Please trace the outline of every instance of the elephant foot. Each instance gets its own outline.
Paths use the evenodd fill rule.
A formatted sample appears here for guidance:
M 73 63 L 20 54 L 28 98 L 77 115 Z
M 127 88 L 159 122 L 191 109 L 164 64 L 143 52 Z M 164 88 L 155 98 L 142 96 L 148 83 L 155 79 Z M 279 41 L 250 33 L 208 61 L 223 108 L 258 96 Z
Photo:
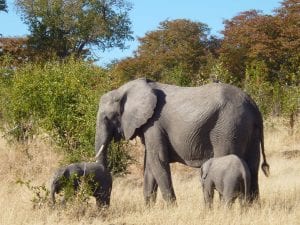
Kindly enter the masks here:
M 250 204 L 254 203 L 259 202 L 260 197 L 258 181 L 258 178 L 256 174 L 255 174 L 251 176 L 251 184 L 249 192 L 249 195 L 247 195 L 247 199 L 249 203 Z
M 177 206 L 176 196 L 175 198 L 175 196 L 169 197 L 170 196 L 164 197 L 163 195 L 163 198 L 165 201 L 167 207 L 172 207 Z M 155 205 L 156 201 L 156 193 L 154 196 L 154 194 L 150 196 L 146 196 L 145 199 L 145 203 L 146 207 L 151 207 Z
M 96 201 L 97 208 L 100 209 L 105 209 L 109 208 L 109 204 L 108 203 L 104 203 L 100 201 Z
M 146 196 L 145 199 L 145 204 L 147 207 L 151 207 L 155 205 L 156 201 L 156 193 L 154 196 L 154 194 L 150 196 Z
M 257 192 L 251 193 L 250 194 L 248 199 L 247 200 L 248 205 L 249 204 L 258 203 L 260 199 L 258 190 Z
M 174 201 L 170 201 L 166 202 L 166 206 L 169 207 L 177 207 L 178 206 L 177 203 L 176 198 Z
M 176 196 L 172 194 L 165 196 L 163 194 L 163 199 L 165 200 L 167 208 L 168 207 L 172 207 L 177 206 Z

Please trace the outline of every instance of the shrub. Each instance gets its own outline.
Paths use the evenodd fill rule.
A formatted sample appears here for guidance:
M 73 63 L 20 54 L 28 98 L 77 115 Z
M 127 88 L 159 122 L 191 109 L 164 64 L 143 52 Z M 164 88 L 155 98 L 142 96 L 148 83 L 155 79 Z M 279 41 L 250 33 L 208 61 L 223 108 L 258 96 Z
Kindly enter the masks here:
M 189 77 L 189 73 L 187 73 L 183 67 L 179 65 L 180 66 L 176 66 L 173 68 L 166 69 L 162 71 L 161 76 L 161 82 L 165 83 L 172 84 L 180 86 L 190 86 L 191 84 L 191 78 Z
M 7 105 L 5 111 L 6 115 L 5 119 L 11 130 L 11 135 L 16 139 L 20 141 L 26 140 L 36 134 L 40 131 L 49 133 L 56 142 L 67 154 L 66 161 L 71 162 L 88 159 L 94 155 L 95 122 L 99 96 L 112 88 L 117 80 L 113 79 L 106 71 L 89 63 L 77 61 L 71 59 L 63 63 L 59 62 L 50 62 L 43 65 L 33 64 L 28 64 L 21 68 L 17 69 L 11 77 L 10 86 L 6 101 Z M 121 157 L 116 151 L 112 151 L 117 154 L 114 158 L 120 160 L 121 167 L 117 166 L 118 162 L 114 161 L 113 166 L 118 167 L 117 171 L 124 167 Z M 4 80 L 0 83 L 4 86 Z
M 271 115 L 287 117 L 290 119 L 290 125 L 293 129 L 294 120 L 299 110 L 300 104 L 300 88 L 298 82 L 296 78 L 290 79 L 290 83 L 285 83 L 285 77 L 296 77 L 300 74 L 286 74 L 282 71 L 279 77 L 274 77 L 270 80 L 270 74 L 264 62 L 260 61 L 254 61 L 247 66 L 246 73 L 245 89 L 253 98 L 258 105 L 260 109 L 265 116 Z
M 11 58 L 7 56 L 1 56 L 0 59 L 0 121 L 2 120 L 5 115 L 4 115 L 6 112 L 5 107 L 7 106 L 9 98 L 9 95 L 8 95 L 10 88 L 12 84 L 12 79 L 14 72 L 13 68 L 10 66 L 11 62 Z M 0 129 L 2 124 L 3 126 L 3 123 L 1 123 L 0 127 Z
M 10 93 L 10 101 L 8 105 L 8 116 L 7 120 L 12 127 L 19 127 L 15 130 L 14 134 L 18 140 L 26 139 L 37 132 L 36 128 L 41 128 L 50 134 L 57 142 L 61 146 L 69 152 L 79 149 L 91 149 L 94 142 L 94 124 L 97 104 L 96 101 L 96 83 L 98 76 L 101 76 L 101 71 L 86 63 L 71 60 L 66 63 L 48 63 L 44 65 L 37 65 L 29 64 L 24 67 L 17 70 L 12 80 L 12 85 Z
M 110 170 L 113 174 L 119 174 L 121 175 L 126 173 L 128 165 L 129 165 L 134 161 L 132 157 L 129 155 L 128 150 L 128 145 L 124 142 L 118 143 L 112 142 L 109 147 L 108 154 L 108 166 Z
M 227 69 L 226 69 L 221 61 L 217 61 L 212 67 L 210 73 L 211 79 L 221 82 L 226 83 L 233 84 L 237 85 L 237 79 L 231 75 Z
M 45 184 L 39 185 L 33 185 L 31 180 L 28 180 L 24 181 L 20 179 L 19 179 L 15 182 L 18 184 L 26 186 L 28 190 L 32 193 L 32 196 L 31 201 L 33 205 L 33 208 L 40 208 L 44 206 L 48 206 L 50 205 L 50 201 L 49 197 L 50 195 L 50 191 L 47 189 Z
M 299 114 L 300 110 L 300 87 L 295 85 L 290 86 L 286 85 L 284 86 L 282 86 L 282 94 L 280 99 L 281 101 L 281 105 L 282 115 L 289 118 L 289 125 L 291 129 L 292 134 L 293 133 L 296 117 Z
M 268 82 L 266 78 L 268 74 L 268 70 L 264 62 L 260 61 L 254 61 L 247 65 L 246 72 L 246 79 L 244 85 L 244 87 L 247 93 L 249 93 L 256 103 L 264 115 L 271 115 L 269 114 L 273 111 L 274 105 L 274 98 L 273 92 L 274 88 L 270 82 Z

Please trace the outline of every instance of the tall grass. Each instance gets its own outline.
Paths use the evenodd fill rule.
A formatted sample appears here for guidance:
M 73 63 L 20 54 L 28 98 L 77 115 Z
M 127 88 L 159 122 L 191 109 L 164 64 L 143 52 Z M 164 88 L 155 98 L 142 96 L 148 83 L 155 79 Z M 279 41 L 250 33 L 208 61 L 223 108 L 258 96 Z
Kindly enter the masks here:
M 202 192 L 200 187 L 198 171 L 178 164 L 172 165 L 173 179 L 178 207 L 166 207 L 159 192 L 157 204 L 151 208 L 144 207 L 142 186 L 143 180 L 141 164 L 143 150 L 135 145 L 132 151 L 132 155 L 140 155 L 137 159 L 139 163 L 131 166 L 131 174 L 121 177 L 114 177 L 111 205 L 110 209 L 100 211 L 96 208 L 95 200 L 91 198 L 89 205 L 83 205 L 74 201 L 72 205 L 52 207 L 46 204 L 33 208 L 32 193 L 27 187 L 16 184 L 16 179 L 31 180 L 32 185 L 48 185 L 51 175 L 63 157 L 60 152 L 56 152 L 53 144 L 40 138 L 36 139 L 27 146 L 8 145 L 4 140 L 0 138 L 0 203 L 1 207 L 0 214 L 0 224 L 112 224 L 116 225 L 127 224 L 164 224 L 168 225 L 179 224 L 191 225 L 196 224 L 210 225 L 215 224 L 239 224 L 280 225 L 284 224 L 293 225 L 299 224 L 300 218 L 300 140 L 299 123 L 293 135 L 282 125 L 285 121 L 274 121 L 270 120 L 266 124 L 265 140 L 267 159 L 271 167 L 271 175 L 268 179 L 260 172 L 259 178 L 261 197 L 261 202 L 242 210 L 237 202 L 231 210 L 221 207 L 216 197 L 213 210 L 206 210 L 204 206 Z

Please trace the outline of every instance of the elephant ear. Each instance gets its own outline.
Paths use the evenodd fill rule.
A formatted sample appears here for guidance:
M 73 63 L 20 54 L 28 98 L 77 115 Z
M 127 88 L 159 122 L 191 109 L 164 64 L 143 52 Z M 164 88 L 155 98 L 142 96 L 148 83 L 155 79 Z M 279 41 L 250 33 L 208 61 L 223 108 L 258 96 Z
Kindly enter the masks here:
M 122 88 L 125 88 L 125 93 L 122 100 L 122 108 L 121 121 L 122 127 L 126 140 L 131 139 L 134 134 L 136 130 L 146 123 L 153 115 L 157 102 L 157 98 L 152 89 L 148 84 L 146 79 L 140 79 L 129 82 Z

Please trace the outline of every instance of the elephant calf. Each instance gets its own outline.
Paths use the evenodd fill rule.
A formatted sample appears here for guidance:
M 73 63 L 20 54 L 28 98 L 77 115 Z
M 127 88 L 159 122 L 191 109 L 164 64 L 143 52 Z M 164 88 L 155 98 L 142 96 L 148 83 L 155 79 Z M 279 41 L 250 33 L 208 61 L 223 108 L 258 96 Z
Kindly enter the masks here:
M 51 183 L 51 188 L 50 195 L 51 193 L 52 202 L 55 203 L 55 193 L 58 194 L 66 185 L 71 184 L 76 192 L 79 187 L 82 178 L 87 178 L 87 183 L 90 188 L 92 195 L 96 198 L 96 202 L 98 207 L 109 206 L 110 202 L 110 198 L 112 186 L 112 177 L 110 173 L 101 163 L 95 162 L 83 162 L 79 163 L 75 163 L 59 168 L 55 173 Z
M 235 155 L 231 154 L 222 157 L 212 158 L 205 162 L 200 169 L 201 182 L 203 190 L 205 204 L 210 208 L 212 204 L 214 192 L 214 188 L 218 191 L 223 202 L 229 207 L 238 196 L 241 202 L 248 202 L 249 198 L 249 192 L 251 183 L 251 179 L 249 170 L 247 165 L 244 160 Z

